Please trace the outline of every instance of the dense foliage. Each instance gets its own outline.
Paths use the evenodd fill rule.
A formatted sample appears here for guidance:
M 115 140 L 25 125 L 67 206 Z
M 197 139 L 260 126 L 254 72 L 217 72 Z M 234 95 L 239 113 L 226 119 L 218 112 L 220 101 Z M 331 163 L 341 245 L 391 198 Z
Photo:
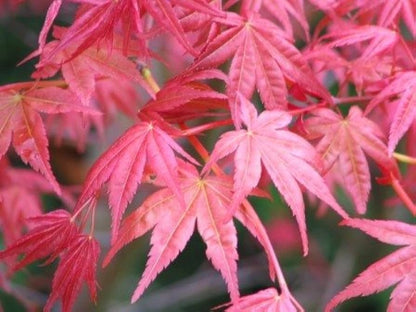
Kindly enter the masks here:
M 415 213 L 416 157 L 416 68 L 414 38 L 416 34 L 416 2 L 412 0 L 308 0 L 94 0 L 40 1 L 0 0 L 0 16 L 13 15 L 25 6 L 45 14 L 36 49 L 20 63 L 36 62 L 30 80 L 0 85 L 0 223 L 4 245 L 0 258 L 5 265 L 0 277 L 0 288 L 12 294 L 11 274 L 38 260 L 58 261 L 45 311 L 50 311 L 59 300 L 65 312 L 72 311 L 83 284 L 87 284 L 92 302 L 97 298 L 96 269 L 108 264 L 125 245 L 150 232 L 150 249 L 146 266 L 131 300 L 136 302 L 160 273 L 176 259 L 196 231 L 206 246 L 206 256 L 225 281 L 231 301 L 219 307 L 228 311 L 303 311 L 302 302 L 293 295 L 253 198 L 271 199 L 270 193 L 277 193 L 288 206 L 296 221 L 300 237 L 302 252 L 307 257 L 310 245 L 305 208 L 317 202 L 319 215 L 367 234 L 384 243 L 403 247 L 373 263 L 328 302 L 325 311 L 331 311 L 349 298 L 371 295 L 394 285 L 387 311 L 416 311 L 416 230 L 409 213 L 399 222 L 391 211 Z M 114 123 L 122 114 L 133 122 L 93 163 L 80 189 L 62 185 L 51 165 L 50 146 L 68 141 L 80 151 L 97 143 L 97 137 L 110 137 Z M 241 296 L 237 271 L 238 249 L 237 223 L 256 238 L 266 254 L 272 287 Z M 97 239 L 96 222 L 103 210 L 97 209 L 101 200 L 106 201 L 111 216 L 110 247 L 101 262 L 102 241 Z M 396 194 L 379 207 L 367 205 L 377 182 Z M 53 194 L 61 200 L 63 208 L 49 211 L 41 205 L 44 194 Z M 131 207 L 139 195 L 144 197 L 136 207 Z M 60 15 L 65 15 L 68 24 L 58 22 Z M 156 74 L 163 67 L 167 78 Z

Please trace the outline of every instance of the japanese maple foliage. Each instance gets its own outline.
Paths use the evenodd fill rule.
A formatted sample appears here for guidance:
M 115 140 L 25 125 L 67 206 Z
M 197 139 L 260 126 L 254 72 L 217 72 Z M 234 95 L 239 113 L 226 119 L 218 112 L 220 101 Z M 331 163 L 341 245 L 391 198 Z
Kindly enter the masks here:
M 206 246 L 206 258 L 223 279 L 230 297 L 229 302 L 217 307 L 229 311 L 304 311 L 279 263 L 258 207 L 250 200 L 255 196 L 269 201 L 275 190 L 296 220 L 304 256 L 308 256 L 309 246 L 307 223 L 307 211 L 313 202 L 330 207 L 328 218 L 374 237 L 382 242 L 403 247 L 371 265 L 350 284 L 329 301 L 326 310 L 330 311 L 350 298 L 373 294 L 396 284 L 387 311 L 416 311 L 415 287 L 416 231 L 409 218 L 400 221 L 392 220 L 393 210 L 369 206 L 375 183 L 382 184 L 396 195 L 387 202 L 415 215 L 416 113 L 415 2 L 407 0 L 370 1 L 262 0 L 50 0 L 34 51 L 21 61 L 37 60 L 29 81 L 8 83 L 0 87 L 0 226 L 4 248 L 0 253 L 4 271 L 0 273 L 0 288 L 13 294 L 9 280 L 14 272 L 35 262 L 58 263 L 44 311 L 51 311 L 59 300 L 64 312 L 72 311 L 83 285 L 88 287 L 92 301 L 97 302 L 97 268 L 106 267 L 126 245 L 150 232 L 150 249 L 145 269 L 132 296 L 131 302 L 139 300 L 151 284 L 183 251 L 196 231 Z M 65 142 L 76 146 L 79 151 L 100 147 L 96 137 L 109 138 L 114 127 L 128 128 L 97 157 L 78 190 L 65 187 L 51 162 L 50 145 Z M 241 287 L 238 273 L 239 241 L 237 222 L 255 238 L 264 251 L 272 284 L 251 294 Z M 12 12 L 17 15 L 29 4 L 22 0 L 0 0 L 0 18 Z M 105 239 L 110 246 L 107 251 L 96 227 L 105 205 L 111 220 Z M 42 205 L 44 194 L 54 194 L 64 206 L 52 211 Z M 60 15 L 72 11 L 65 26 L 61 26 Z M 357 219 L 356 214 L 367 214 L 381 219 Z M 120 115 L 130 119 L 130 126 L 121 126 Z M 107 252 L 101 266 L 101 249 Z M 338 195 L 346 192 L 351 202 Z

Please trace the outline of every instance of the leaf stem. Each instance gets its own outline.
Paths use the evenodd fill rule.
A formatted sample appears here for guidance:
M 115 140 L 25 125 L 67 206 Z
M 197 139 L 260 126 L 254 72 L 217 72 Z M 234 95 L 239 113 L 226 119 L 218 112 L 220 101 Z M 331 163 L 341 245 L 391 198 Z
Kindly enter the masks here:
M 394 152 L 393 155 L 394 158 L 401 162 L 406 163 L 413 165 L 416 165 L 416 158 L 414 157 L 399 153 Z
M 141 74 L 144 79 L 152 90 L 156 93 L 160 91 L 160 87 L 154 78 L 151 71 L 148 67 L 143 67 L 141 70 Z
M 343 104 L 351 103 L 364 102 L 370 101 L 373 97 L 374 96 L 352 96 L 348 97 L 344 97 L 340 98 L 334 97 L 334 102 L 336 105 Z
M 313 110 L 319 108 L 325 107 L 326 105 L 326 103 L 322 102 L 320 103 L 314 104 L 303 108 L 295 109 L 289 111 L 290 114 L 293 115 L 297 115 L 305 113 Z
M 416 206 L 413 202 L 400 183 L 398 179 L 397 179 L 391 175 L 392 181 L 391 183 L 393 188 L 398 196 L 403 202 L 410 211 L 415 217 L 416 214 Z
M 203 145 L 198 139 L 195 135 L 191 135 L 187 136 L 188 140 L 204 161 L 204 162 L 208 162 L 208 161 L 210 157 L 208 152 Z M 218 176 L 222 176 L 225 174 L 220 167 L 216 164 L 215 163 L 212 167 L 213 172 Z M 182 130 L 186 131 L 189 129 L 185 124 L 184 122 L 183 122 L 179 124 L 179 126 Z

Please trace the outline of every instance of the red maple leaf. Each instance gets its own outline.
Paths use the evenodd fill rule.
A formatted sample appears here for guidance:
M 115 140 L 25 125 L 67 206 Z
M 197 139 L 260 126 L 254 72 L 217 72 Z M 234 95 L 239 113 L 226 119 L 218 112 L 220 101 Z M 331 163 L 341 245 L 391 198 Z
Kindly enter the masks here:
M 390 296 L 390 301 L 387 311 L 391 312 L 402 311 L 414 311 L 416 308 L 416 276 L 413 269 L 416 265 L 416 227 L 405 223 L 391 220 L 386 221 L 382 220 L 350 219 L 343 221 L 343 224 L 351 227 L 360 229 L 369 235 L 385 243 L 400 246 L 405 246 L 380 260 L 370 266 L 364 271 L 348 286 L 334 297 L 328 304 L 325 311 L 330 311 L 347 299 L 359 296 L 365 296 L 379 292 L 393 285 L 398 284 Z
M 70 312 L 84 280 L 86 281 L 89 289 L 91 299 L 94 303 L 97 297 L 96 286 L 96 266 L 100 251 L 100 247 L 97 241 L 90 236 L 84 235 L 79 235 L 73 239 L 62 255 L 57 269 L 54 276 L 52 286 L 52 291 L 44 308 L 45 312 L 52 310 L 54 302 L 60 298 L 62 299 L 62 311 L 66 312 Z
M 66 211 L 61 209 L 39 216 L 30 218 L 28 221 L 34 225 L 30 231 L 6 249 L 0 252 L 0 259 L 21 254 L 26 254 L 12 269 L 13 272 L 35 261 L 49 256 L 48 262 L 53 261 L 63 251 L 70 245 L 78 232 L 77 228 L 71 220 L 71 215 Z
M 149 196 L 141 206 L 124 220 L 118 237 L 105 260 L 104 265 L 108 263 L 117 251 L 132 240 L 141 236 L 154 227 L 151 240 L 152 247 L 149 254 L 149 258 L 141 280 L 132 298 L 132 302 L 136 301 L 148 286 L 162 270 L 174 260 L 183 249 L 193 233 L 196 221 L 198 230 L 207 246 L 206 254 L 216 269 L 220 271 L 226 282 L 232 299 L 236 300 L 239 296 L 237 280 L 237 241 L 236 230 L 232 221 L 224 222 L 231 191 L 230 183 L 225 179 L 213 177 L 201 178 L 195 168 L 188 165 L 186 169 L 186 176 L 179 184 L 186 205 L 181 205 L 171 189 L 165 188 Z

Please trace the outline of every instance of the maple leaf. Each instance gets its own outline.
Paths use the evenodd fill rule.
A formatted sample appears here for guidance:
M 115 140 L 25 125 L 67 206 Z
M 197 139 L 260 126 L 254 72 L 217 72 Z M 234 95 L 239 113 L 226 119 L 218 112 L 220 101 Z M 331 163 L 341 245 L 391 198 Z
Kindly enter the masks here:
M 236 230 L 231 220 L 224 222 L 224 218 L 230 198 L 231 184 L 223 178 L 211 177 L 201 178 L 193 166 L 187 165 L 186 177 L 181 180 L 179 185 L 186 205 L 182 206 L 170 188 L 165 188 L 149 196 L 142 205 L 124 220 L 120 233 L 104 261 L 104 265 L 108 264 L 111 259 L 119 249 L 132 240 L 141 236 L 154 227 L 151 239 L 152 246 L 146 268 L 132 298 L 132 302 L 136 301 L 148 286 L 162 270 L 174 260 L 183 249 L 193 233 L 197 221 L 197 229 L 207 246 L 206 255 L 216 269 L 220 271 L 226 282 L 233 301 L 239 297 L 237 278 L 237 241 Z
M 54 276 L 52 286 L 52 291 L 44 308 L 44 312 L 51 311 L 54 303 L 58 298 L 62 298 L 62 312 L 70 312 L 77 296 L 81 288 L 84 279 L 87 283 L 92 301 L 96 301 L 97 292 L 96 291 L 96 265 L 100 251 L 100 247 L 97 241 L 90 236 L 84 235 L 79 235 L 72 239 L 71 243 L 67 248 L 61 257 L 60 262 Z
M 174 152 L 178 153 L 189 161 L 194 163 L 198 163 L 189 155 L 164 131 L 159 126 L 153 122 L 140 122 L 127 130 L 94 164 L 90 170 L 85 180 L 82 193 L 76 206 L 75 211 L 81 208 L 91 197 L 95 196 L 104 183 L 108 182 L 109 202 L 112 215 L 112 240 L 116 238 L 120 221 L 123 213 L 132 199 L 138 186 L 141 182 L 146 163 L 176 195 L 180 202 L 184 203 L 181 193 L 177 184 L 178 179 L 177 174 L 177 160 Z
M 46 214 L 30 218 L 28 221 L 34 225 L 30 231 L 6 249 L 0 252 L 0 259 L 21 254 L 24 253 L 25 255 L 18 263 L 13 266 L 12 271 L 16 271 L 29 264 L 35 261 L 49 256 L 48 263 L 53 261 L 63 251 L 68 247 L 76 235 L 78 231 L 75 225 L 71 220 L 71 215 L 66 211 L 61 209 L 50 212 Z
M 359 296 L 366 296 L 383 290 L 393 285 L 398 284 L 390 297 L 391 300 L 386 311 L 392 312 L 399 311 L 412 311 L 416 309 L 416 293 L 414 268 L 416 264 L 416 226 L 397 221 L 393 221 L 356 219 L 343 220 L 343 224 L 351 227 L 360 229 L 369 235 L 385 243 L 400 246 L 405 246 L 371 265 L 364 271 L 348 286 L 334 297 L 327 305 L 325 311 L 331 311 L 338 305 L 348 299 Z
M 383 103 L 383 105 L 389 105 L 396 108 L 392 118 L 390 129 L 388 147 L 389 156 L 392 154 L 399 141 L 407 131 L 416 117 L 415 93 L 416 83 L 416 71 L 403 71 L 405 72 L 400 72 L 393 76 L 391 82 L 373 98 L 367 107 L 365 113 L 368 113 L 377 106 Z
M 387 149 L 383 140 L 383 134 L 376 124 L 364 116 L 361 110 L 354 105 L 350 110 L 348 115 L 345 119 L 340 115 L 328 109 L 317 109 L 312 112 L 313 117 L 306 119 L 304 125 L 311 138 L 323 137 L 315 148 L 324 160 L 325 171 L 329 170 L 337 161 L 339 169 L 344 177 L 344 187 L 351 195 L 358 213 L 365 213 L 369 192 L 371 187 L 369 166 L 365 157 L 365 153 L 369 155 L 381 168 L 385 168 L 389 171 L 395 170 L 394 165 L 388 156 Z
M 24 162 L 30 164 L 32 168 L 40 172 L 46 177 L 53 187 L 56 193 L 60 194 L 61 190 L 52 172 L 49 162 L 48 141 L 45 128 L 40 113 L 55 114 L 73 112 L 78 112 L 90 114 L 98 114 L 98 112 L 90 108 L 75 104 L 77 100 L 73 93 L 67 90 L 55 87 L 36 88 L 36 83 L 33 83 L 33 88 L 28 90 L 14 90 L 13 85 L 7 86 L 3 86 L 0 92 L 0 158 L 6 153 L 13 138 L 13 145 L 16 151 Z
M 249 295 L 239 298 L 239 301 L 232 306 L 226 309 L 226 312 L 249 312 L 253 311 L 258 312 L 294 312 L 299 311 L 296 307 L 291 301 L 291 298 L 285 293 L 279 294 L 275 288 L 269 288 L 260 291 L 254 294 Z
M 305 255 L 308 249 L 307 244 L 306 228 L 304 210 L 304 204 L 301 191 L 298 182 L 304 186 L 318 197 L 327 203 L 338 213 L 342 216 L 347 216 L 330 193 L 323 179 L 317 171 L 316 166 L 320 164 L 318 155 L 312 146 L 301 137 L 287 130 L 282 129 L 290 123 L 292 118 L 289 114 L 278 110 L 262 112 L 258 117 L 256 110 L 252 104 L 242 96 L 241 99 L 242 119 L 247 128 L 224 133 L 216 144 L 209 160 L 204 168 L 205 172 L 218 160 L 235 151 L 234 193 L 231 208 L 231 213 L 259 182 L 263 164 L 274 184 L 290 207 L 297 220 L 300 230 Z
M 328 92 L 315 78 L 311 70 L 299 51 L 290 43 L 286 40 L 281 30 L 272 23 L 255 15 L 247 19 L 229 13 L 225 22 L 232 27 L 224 31 L 208 44 L 204 51 L 199 55 L 192 67 L 196 69 L 218 66 L 234 55 L 229 72 L 228 91 L 230 99 L 231 112 L 234 118 L 238 118 L 237 92 L 250 99 L 257 85 L 262 101 L 267 109 L 282 108 L 287 108 L 287 93 L 285 79 L 298 85 L 309 93 L 317 95 L 324 99 L 329 103 L 333 102 Z
M 170 188 L 164 188 L 152 194 L 132 213 L 124 219 L 117 238 L 103 261 L 105 267 L 122 247 L 153 229 L 151 240 L 152 246 L 146 268 L 131 300 L 136 301 L 156 276 L 178 256 L 190 238 L 197 222 L 197 229 L 207 246 L 206 255 L 216 269 L 220 271 L 227 284 L 233 303 L 239 298 L 236 270 L 237 250 L 237 242 L 236 231 L 232 220 L 224 221 L 232 198 L 232 181 L 226 176 L 216 177 L 212 176 L 200 177 L 195 167 L 188 163 L 179 162 L 180 186 L 185 198 L 186 206 L 182 207 Z M 282 274 L 266 231 L 252 206 L 246 200 L 236 211 L 235 216 L 250 232 L 256 238 L 263 247 L 269 262 L 270 277 L 274 281 L 276 275 L 283 284 L 281 288 L 288 292 L 286 282 L 282 281 Z

